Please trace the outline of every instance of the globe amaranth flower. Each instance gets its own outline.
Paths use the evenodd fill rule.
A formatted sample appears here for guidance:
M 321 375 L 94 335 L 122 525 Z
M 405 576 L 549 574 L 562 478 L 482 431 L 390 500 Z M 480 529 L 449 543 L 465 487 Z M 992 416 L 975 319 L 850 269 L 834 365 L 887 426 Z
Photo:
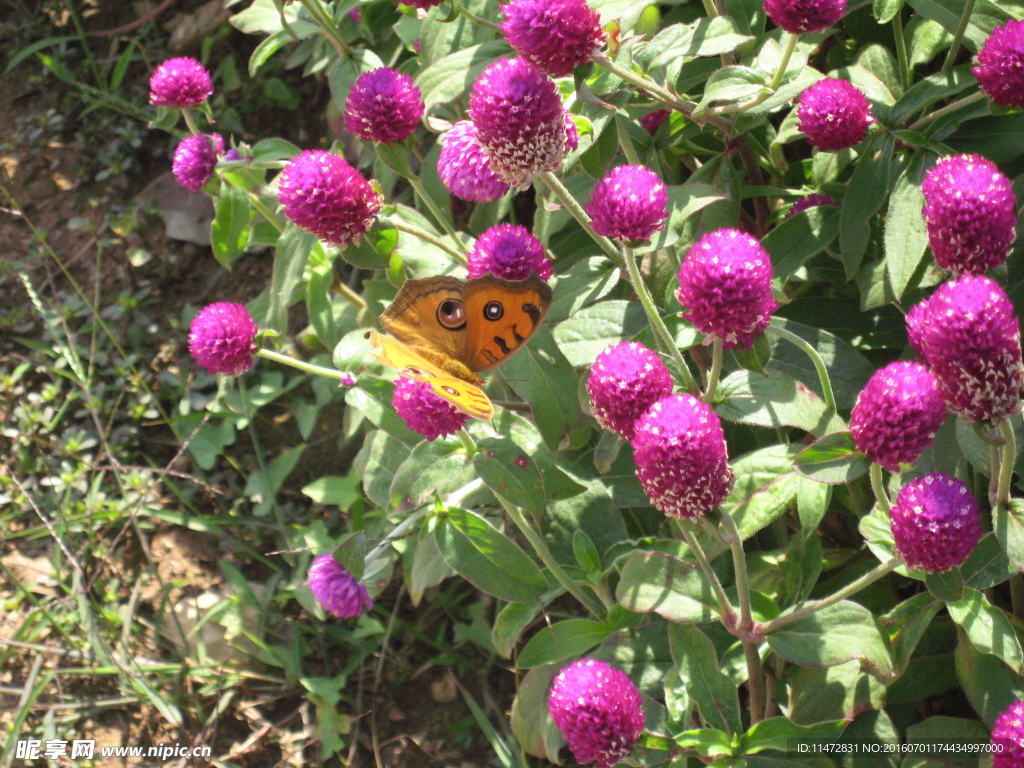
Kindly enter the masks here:
M 591 367 L 586 387 L 594 417 L 603 428 L 615 433 L 628 440 L 633 437 L 635 423 L 654 403 L 671 394 L 673 383 L 669 372 L 656 353 L 637 342 L 627 342 L 610 346 L 600 353 Z
M 969 422 L 980 421 L 998 422 L 1019 411 L 1024 382 L 1019 323 L 1012 304 L 996 282 L 985 276 L 965 275 L 944 284 L 930 297 L 912 308 L 906 316 L 908 336 L 912 347 L 927 363 L 938 381 L 948 408 Z
M 469 115 L 476 129 L 477 139 L 489 159 L 489 165 L 505 182 L 519 189 L 525 189 L 539 173 L 556 170 L 561 164 L 567 149 L 566 117 L 556 85 L 526 60 L 504 58 L 489 65 L 475 81 L 471 91 Z
M 766 13 L 774 24 L 793 34 L 822 31 L 841 20 L 846 4 L 846 0 L 765 0 L 764 7 Z
M 800 94 L 798 107 L 799 127 L 811 145 L 825 151 L 839 151 L 855 145 L 864 139 L 869 127 L 875 120 L 870 113 L 870 105 L 864 94 L 848 81 L 835 78 L 824 78 L 811 85 Z
M 996 104 L 1019 108 L 1024 107 L 1024 21 L 1010 20 L 1003 26 L 995 28 L 977 56 L 978 66 L 971 68 L 981 88 Z
M 655 507 L 667 515 L 678 518 L 703 518 L 723 501 L 731 489 L 734 477 L 729 465 L 725 440 L 718 415 L 708 405 L 688 394 L 672 394 L 656 402 L 636 421 L 631 441 L 639 481 Z
M 594 187 L 586 211 L 592 220 L 593 229 L 600 235 L 624 242 L 635 242 L 647 240 L 657 231 L 663 228 L 668 215 L 668 194 L 666 186 L 653 170 L 641 165 L 620 165 L 608 172 Z
M 973 497 L 965 483 L 940 472 L 909 481 L 900 491 L 889 513 L 895 547 L 909 568 L 934 573 L 946 571 L 963 563 L 981 538 L 981 517 L 977 500 Z
M 477 240 L 473 248 L 467 255 L 468 277 L 475 278 L 489 273 L 507 280 L 524 280 L 535 270 L 542 279 L 547 280 L 552 276 L 551 260 L 546 256 L 542 243 L 524 227 L 505 223 L 489 228 Z
M 187 107 L 202 104 L 213 92 L 212 80 L 210 74 L 200 62 L 190 57 L 180 57 L 166 60 L 157 67 L 150 79 L 150 104 L 157 106 Z
M 343 247 L 352 243 L 358 243 L 383 205 L 383 199 L 360 174 L 341 157 L 322 150 L 307 150 L 292 159 L 279 176 L 278 195 L 286 215 L 301 228 L 314 234 L 326 242 Z
M 625 673 L 599 660 L 584 658 L 563 669 L 554 679 L 549 692 L 548 705 L 553 720 L 564 736 L 577 762 L 581 764 L 596 763 L 596 768 L 609 768 L 630 753 L 632 746 L 644 731 L 644 716 L 641 697 L 637 688 Z
M 1024 768 L 1024 700 L 1016 700 L 995 719 L 991 733 L 992 755 L 992 768 Z
M 944 422 L 947 414 L 945 402 L 937 380 L 924 364 L 917 362 L 897 361 L 875 372 L 859 395 L 851 414 L 850 430 L 858 449 L 874 462 L 891 472 L 899 472 L 902 464 L 913 464 L 934 441 L 936 433 Z
M 519 55 L 542 72 L 552 77 L 563 77 L 571 74 L 576 67 L 589 62 L 604 43 L 605 33 L 601 26 L 599 14 L 588 6 L 585 0 L 512 0 L 509 4 L 501 6 L 506 20 L 499 25 L 506 39 Z
M 255 337 L 258 332 L 258 327 L 244 306 L 236 303 L 218 302 L 207 306 L 198 312 L 192 321 L 188 339 L 189 351 L 197 362 L 211 373 L 234 375 L 240 374 L 253 366 L 253 356 L 256 350 Z
M 346 128 L 364 140 L 385 143 L 403 141 L 415 132 L 424 114 L 424 104 L 420 92 L 411 77 L 389 67 L 382 67 L 361 74 L 351 88 L 345 103 Z
M 500 198 L 511 189 L 495 171 L 491 170 L 488 157 L 477 140 L 475 128 L 470 120 L 463 120 L 456 123 L 444 134 L 437 169 L 440 178 L 451 194 L 463 200 L 486 203 Z
M 372 608 L 373 604 L 365 584 L 355 579 L 350 572 L 337 562 L 332 554 L 327 553 L 319 555 L 312 561 L 307 574 L 308 584 L 315 598 L 327 612 L 341 618 L 353 618 Z
M 656 135 L 657 130 L 660 126 L 669 116 L 669 110 L 665 109 L 659 109 L 646 114 L 638 118 L 638 121 L 647 132 L 652 136 Z
M 754 237 L 737 229 L 720 229 L 704 235 L 693 245 L 680 268 L 677 298 L 684 309 L 683 316 L 693 322 L 701 333 L 721 338 L 726 349 L 737 347 L 747 350 L 753 343 L 754 337 L 765 329 L 778 305 L 771 294 L 772 266 L 770 256 Z
M 1016 235 L 1016 199 L 1010 182 L 993 163 L 977 155 L 967 154 L 945 157 L 929 170 L 922 184 L 925 205 L 923 209 L 930 247 L 938 264 L 956 274 L 980 274 L 1004 262 Z
M 217 155 L 224 153 L 224 141 L 218 133 L 207 135 L 201 134 L 188 136 L 179 143 L 174 153 L 172 171 L 180 186 L 193 193 L 199 192 L 212 175 L 217 162 Z
M 402 377 L 396 380 L 392 403 L 397 413 L 405 422 L 408 427 L 431 442 L 440 437 L 451 435 L 463 428 L 469 418 L 440 397 L 433 393 L 427 383 Z
M 838 205 L 834 199 L 827 194 L 821 193 L 814 193 L 803 197 L 796 201 L 784 218 L 788 219 L 813 207 L 826 206 L 836 206 Z

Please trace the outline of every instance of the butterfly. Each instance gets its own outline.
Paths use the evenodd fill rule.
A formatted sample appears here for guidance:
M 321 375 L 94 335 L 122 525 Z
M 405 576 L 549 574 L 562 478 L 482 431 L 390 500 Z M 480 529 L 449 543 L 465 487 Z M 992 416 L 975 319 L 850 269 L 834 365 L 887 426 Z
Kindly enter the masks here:
M 481 388 L 483 381 L 476 373 L 498 367 L 524 346 L 540 325 L 551 303 L 551 287 L 534 271 L 525 280 L 511 281 L 488 274 L 464 281 L 450 276 L 438 276 L 406 281 L 391 304 L 380 317 L 383 334 L 371 330 L 365 336 L 377 350 L 373 353 L 383 365 L 398 369 L 403 376 L 427 383 L 432 391 L 462 412 L 474 418 L 488 421 L 494 414 L 493 404 Z

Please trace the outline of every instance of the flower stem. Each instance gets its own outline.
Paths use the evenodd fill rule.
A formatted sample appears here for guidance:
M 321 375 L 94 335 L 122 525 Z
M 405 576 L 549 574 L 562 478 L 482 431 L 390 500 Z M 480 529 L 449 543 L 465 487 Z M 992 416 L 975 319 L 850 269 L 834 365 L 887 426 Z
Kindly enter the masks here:
M 283 233 L 286 228 L 286 222 L 279 217 L 275 212 L 271 210 L 257 194 L 250 192 L 249 199 L 251 204 L 279 233 Z
M 623 121 L 616 116 L 614 120 L 616 126 L 619 144 L 630 165 L 642 165 L 641 160 L 626 129 Z
M 712 341 L 712 364 L 707 381 L 707 387 L 703 397 L 703 402 L 710 405 L 714 400 L 723 364 L 724 352 L 724 343 L 721 337 L 715 336 Z
M 764 677 L 757 643 L 749 640 L 743 640 L 742 644 L 748 672 L 748 682 L 750 722 L 752 726 L 761 721 L 764 713 Z
M 966 0 L 963 9 L 958 27 L 955 33 L 946 57 L 942 67 L 942 71 L 947 71 L 952 67 L 958 55 L 967 26 L 975 4 L 975 0 Z
M 326 377 L 340 380 L 344 374 L 340 371 L 333 369 L 320 366 L 288 356 L 272 350 L 262 348 L 256 351 L 256 355 L 266 359 L 272 360 L 309 373 Z
M 909 65 L 907 47 L 902 20 L 901 13 L 897 12 L 892 20 L 894 38 L 895 40 L 898 65 L 900 85 L 904 92 L 909 86 Z
M 779 337 L 787 340 L 805 352 L 811 360 L 818 375 L 823 394 L 823 398 L 830 418 L 836 413 L 836 406 L 834 394 L 826 366 L 815 348 L 803 338 L 777 324 L 777 320 L 773 318 L 765 332 L 772 332 Z
M 888 512 L 891 508 L 891 503 L 884 485 L 881 465 L 872 462 L 869 473 L 871 486 L 877 502 L 883 512 Z
M 409 223 L 397 218 L 379 216 L 378 219 L 382 222 L 400 231 L 405 232 L 421 239 L 445 251 L 461 264 L 465 264 L 465 255 L 456 250 L 444 240 L 429 232 Z
M 829 597 L 806 604 L 802 608 L 782 615 L 760 626 L 760 630 L 765 634 L 769 634 L 846 598 L 856 593 L 885 576 L 901 564 L 901 558 L 893 557 L 849 584 Z
M 457 433 L 463 445 L 467 458 L 471 460 L 477 452 L 477 448 L 475 442 L 465 429 L 458 429 Z
M 187 126 L 192 135 L 199 135 L 201 132 L 198 127 L 195 117 L 195 111 L 190 107 L 182 107 L 181 112 Z
M 921 118 L 906 128 L 906 130 L 913 131 L 918 131 L 929 123 L 944 116 L 976 102 L 984 100 L 988 96 L 984 92 L 979 90 L 929 114 Z
M 469 11 L 464 4 L 460 6 L 459 13 L 474 23 L 485 28 L 501 33 L 501 29 L 500 25 L 485 19 Z
M 321 28 L 336 50 L 340 57 L 346 57 L 350 52 L 350 48 L 326 11 L 319 0 L 301 0 L 302 4 Z
M 720 616 L 727 627 L 734 627 L 736 618 L 736 613 L 726 594 L 722 585 L 695 535 L 690 528 L 690 522 L 677 519 L 673 521 L 677 530 L 681 535 L 696 560 L 698 565 L 710 584 L 718 602 Z
M 734 564 L 735 577 L 740 609 L 740 622 L 738 629 L 746 631 L 753 627 L 749 581 L 741 534 L 735 521 L 729 513 L 722 509 L 721 513 L 723 525 L 726 529 L 726 534 L 723 538 L 730 547 Z
M 995 499 L 992 505 L 1006 505 L 1010 498 L 1010 489 L 1016 455 L 1016 444 L 1015 435 L 1009 419 L 1004 419 L 999 426 L 1000 432 L 1005 441 L 1001 453 L 1000 471 L 998 477 L 998 484 Z
M 465 254 L 468 250 L 455 230 L 449 216 L 445 216 L 438 205 L 427 192 L 419 178 L 411 174 L 406 177 L 416 193 L 429 209 L 445 231 L 454 242 L 461 253 L 460 263 L 465 264 Z
M 584 210 L 571 194 L 551 172 L 542 172 L 536 178 L 542 181 L 612 261 L 617 266 L 623 269 L 622 259 L 614 244 L 610 239 L 599 235 L 594 231 L 589 218 Z
M 773 93 L 776 91 L 781 83 L 788 65 L 799 39 L 799 35 L 792 33 L 788 33 L 787 42 L 777 69 L 769 86 Z

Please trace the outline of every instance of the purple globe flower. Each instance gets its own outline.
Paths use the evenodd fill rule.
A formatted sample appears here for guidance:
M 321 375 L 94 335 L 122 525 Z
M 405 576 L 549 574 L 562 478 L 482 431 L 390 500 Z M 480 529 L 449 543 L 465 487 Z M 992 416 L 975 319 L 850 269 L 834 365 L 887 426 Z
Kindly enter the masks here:
M 929 245 L 938 264 L 956 274 L 980 274 L 1004 262 L 1016 235 L 1016 199 L 1010 182 L 993 163 L 977 155 L 969 154 L 945 157 L 929 170 L 921 186 L 925 201 L 923 210 L 927 228 Z
M 634 450 L 638 479 L 655 507 L 667 515 L 678 518 L 703 518 L 723 501 L 731 489 L 735 477 L 728 463 L 726 443 L 718 415 L 708 405 L 688 394 L 673 394 L 661 399 L 649 408 L 636 422 L 631 443 Z
M 1016 700 L 1005 710 L 1001 713 L 994 723 L 991 734 L 991 743 L 994 748 L 992 754 L 992 768 L 1024 768 L 1024 700 Z
M 977 500 L 971 495 L 966 483 L 942 473 L 934 473 L 908 482 L 900 491 L 890 511 L 890 521 L 896 550 L 903 558 L 908 568 L 934 573 L 946 571 L 963 563 L 981 538 L 981 517 Z
M 258 327 L 244 306 L 236 303 L 218 302 L 207 306 L 198 312 L 192 321 L 188 338 L 189 351 L 197 362 L 212 374 L 219 373 L 230 375 L 237 375 L 251 368 L 256 347 L 254 340 L 258 332 Z
M 476 129 L 477 140 L 489 158 L 489 165 L 505 182 L 519 189 L 526 189 L 538 173 L 556 170 L 561 164 L 567 148 L 567 135 L 565 116 L 557 88 L 553 82 L 525 60 L 505 58 L 490 64 L 476 80 L 471 90 L 469 115 Z
M 996 104 L 1019 108 L 1024 107 L 1024 21 L 1010 20 L 1004 26 L 995 28 L 977 56 L 978 66 L 971 68 L 981 88 Z
M 851 414 L 850 430 L 857 446 L 869 459 L 891 472 L 898 472 L 903 464 L 913 464 L 934 441 L 936 433 L 945 420 L 947 414 L 945 402 L 937 380 L 927 367 L 919 362 L 898 361 L 876 371 L 860 394 Z
M 912 347 L 927 363 L 938 381 L 949 410 L 970 422 L 983 421 L 999 422 L 1018 411 L 1024 382 L 1019 323 L 1012 304 L 996 282 L 985 276 L 965 275 L 944 284 L 930 297 L 912 308 L 906 316 L 908 336 Z
M 632 439 L 636 422 L 654 403 L 671 394 L 673 385 L 670 373 L 656 353 L 636 342 L 628 342 L 610 346 L 601 352 L 590 369 L 590 374 L 586 385 L 593 415 L 602 427 L 628 440 Z
M 180 57 L 166 60 L 157 67 L 150 79 L 150 104 L 157 106 L 187 107 L 202 104 L 214 92 L 210 74 L 200 62 L 190 57 Z
M 468 421 L 468 417 L 431 391 L 425 382 L 400 377 L 396 381 L 392 403 L 398 415 L 405 421 L 407 426 L 431 442 L 440 437 L 451 435 L 463 428 Z
M 572 114 L 568 110 L 564 110 L 566 138 L 566 151 L 571 152 L 577 150 L 579 143 L 579 132 L 575 122 L 572 118 Z
M 805 89 L 799 98 L 799 128 L 806 136 L 811 145 L 825 151 L 839 151 L 855 145 L 864 139 L 869 127 L 875 120 L 870 113 L 870 105 L 864 94 L 848 81 L 835 78 L 823 78 Z
M 562 77 L 571 74 L 576 67 L 589 62 L 604 43 L 605 35 L 597 12 L 590 9 L 585 0 L 512 0 L 509 4 L 501 6 L 506 19 L 500 26 L 508 42 L 521 57 L 549 76 Z
M 756 239 L 746 233 L 733 229 L 721 229 L 701 236 L 689 251 L 679 271 L 679 287 L 676 296 L 685 311 L 683 315 L 694 323 L 701 333 L 721 338 L 726 349 L 737 347 L 748 349 L 753 343 L 754 336 L 762 332 L 768 325 L 771 315 L 780 306 L 771 294 L 772 265 L 770 256 Z
M 668 216 L 668 194 L 666 186 L 653 171 L 643 165 L 620 165 L 608 172 L 594 187 L 586 211 L 591 218 L 593 229 L 600 235 L 628 243 L 647 240 L 657 231 L 664 228 L 664 223 Z
M 307 150 L 292 159 L 279 176 L 278 195 L 286 215 L 301 228 L 314 234 L 326 242 L 344 247 L 352 243 L 358 243 L 383 205 L 383 199 L 364 178 L 341 157 L 322 150 Z
M 415 132 L 424 113 L 424 104 L 419 90 L 409 76 L 387 66 L 361 74 L 351 88 L 345 103 L 346 128 L 364 140 L 385 143 L 403 141 Z
M 224 141 L 218 133 L 207 135 L 202 134 L 188 136 L 179 143 L 174 153 L 172 171 L 180 186 L 193 193 L 199 192 L 212 175 L 219 154 L 224 153 Z
M 553 720 L 565 737 L 577 763 L 596 763 L 596 768 L 609 768 L 630 753 L 632 746 L 644 731 L 644 716 L 641 697 L 637 688 L 625 673 L 599 660 L 584 658 L 563 669 L 554 679 L 549 692 L 548 705 Z
M 364 584 L 353 577 L 350 572 L 336 561 L 332 554 L 327 553 L 316 556 L 310 565 L 307 576 L 309 586 L 315 598 L 327 612 L 342 619 L 353 618 L 372 608 L 373 603 Z
M 846 0 L 765 0 L 764 7 L 766 13 L 774 24 L 793 34 L 802 34 L 808 32 L 819 32 L 831 26 L 839 21 L 845 9 Z
M 477 140 L 475 128 L 470 120 L 463 120 L 456 123 L 442 137 L 442 147 L 437 166 L 439 176 L 452 195 L 467 201 L 486 203 L 499 199 L 509 191 L 509 187 L 495 171 L 491 170 L 488 157 Z
M 468 277 L 475 278 L 488 273 L 509 280 L 524 280 L 535 270 L 543 280 L 548 280 L 552 274 L 551 260 L 547 257 L 541 242 L 524 227 L 505 223 L 489 228 L 478 239 L 467 257 Z
M 795 202 L 790 210 L 785 217 L 787 219 L 811 208 L 822 206 L 836 206 L 838 205 L 832 197 L 823 193 L 814 193 L 801 198 Z
M 660 126 L 669 116 L 669 109 L 659 109 L 642 116 L 638 118 L 638 121 L 651 136 L 654 136 Z

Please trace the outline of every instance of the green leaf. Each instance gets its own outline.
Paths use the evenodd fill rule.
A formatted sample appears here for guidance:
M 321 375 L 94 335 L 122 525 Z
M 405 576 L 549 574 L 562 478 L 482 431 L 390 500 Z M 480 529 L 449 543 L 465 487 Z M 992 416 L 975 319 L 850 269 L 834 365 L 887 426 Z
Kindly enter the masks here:
M 394 391 L 394 383 L 365 376 L 359 379 L 356 386 L 350 387 L 345 393 L 345 401 L 347 405 L 362 414 L 379 428 L 410 446 L 415 445 L 423 440 L 422 436 L 408 428 L 405 423 L 397 414 L 392 403 Z
M 793 465 L 801 475 L 815 481 L 835 485 L 845 484 L 866 473 L 870 468 L 871 461 L 858 450 L 850 432 L 844 431 L 826 435 L 804 450 L 797 457 Z
M 880 24 L 885 24 L 891 21 L 900 11 L 904 4 L 905 0 L 874 0 L 873 5 L 873 15 Z
M 382 225 L 375 224 L 364 236 L 360 243 L 355 246 L 350 246 L 341 251 L 342 258 L 351 265 L 363 269 L 386 269 L 389 265 L 391 257 L 396 251 L 399 239 L 398 230 L 389 225 Z
M 773 717 L 755 724 L 744 734 L 740 737 L 741 754 L 752 754 L 765 750 L 789 751 L 791 742 L 815 740 L 827 741 L 836 741 L 846 726 L 846 722 L 842 720 L 827 721 L 808 726 L 800 725 L 784 717 Z
M 1004 582 L 1021 570 L 1013 565 L 994 533 L 986 533 L 971 554 L 959 569 L 967 586 L 980 590 L 985 590 Z M 996 523 L 999 511 L 993 510 L 993 522 Z
M 881 634 L 871 612 L 859 604 L 848 601 L 841 601 L 796 621 L 769 635 L 767 641 L 772 650 L 789 661 L 803 666 L 833 667 L 854 659 L 862 659 L 880 680 L 888 681 L 893 671 L 887 639 Z
M 425 590 L 438 584 L 456 573 L 445 560 L 438 547 L 434 531 L 426 531 L 418 541 L 413 556 L 413 562 L 412 567 L 409 571 L 409 594 L 414 606 L 418 606 L 422 599 Z M 523 605 L 514 603 L 512 605 Z
M 315 258 L 320 251 L 314 251 L 309 261 L 308 278 L 305 301 L 310 321 L 318 340 L 328 349 L 334 349 L 339 341 L 340 328 L 335 319 L 330 298 L 330 288 L 335 278 L 331 262 L 326 259 L 319 261 Z
M 695 117 L 704 112 L 712 102 L 736 102 L 752 98 L 767 88 L 767 82 L 763 73 L 749 67 L 738 65 L 731 65 L 720 68 L 708 79 L 703 96 L 693 112 Z
M 819 397 L 798 382 L 775 370 L 764 376 L 741 369 L 733 373 L 720 382 L 717 394 L 716 411 L 721 418 L 741 423 L 776 428 L 787 426 L 795 426 L 817 435 L 830 431 L 830 427 L 843 428 L 842 423 L 832 424 L 835 419 L 826 419 L 826 407 Z
M 573 533 L 572 544 L 577 562 L 586 574 L 600 575 L 603 570 L 599 552 L 591 539 L 583 529 L 578 529 Z
M 992 510 L 992 519 L 993 531 L 1000 544 L 1011 562 L 1019 570 L 1024 571 L 1024 499 L 1011 499 L 1008 505 L 999 505 Z
M 685 223 L 691 216 L 711 203 L 725 198 L 722 192 L 710 184 L 691 181 L 679 186 L 669 186 L 667 189 L 669 197 L 668 208 L 669 215 L 662 229 L 655 233 L 650 242 L 634 249 L 634 253 L 639 256 L 673 245 L 679 240 Z
M 824 668 L 802 667 L 789 677 L 789 716 L 795 722 L 806 725 L 839 719 L 850 721 L 858 714 L 868 709 L 881 709 L 885 702 L 886 687 L 876 679 L 862 670 L 860 662 L 854 661 L 836 666 Z
M 491 641 L 498 653 L 505 658 L 510 658 L 522 633 L 533 621 L 540 614 L 542 604 L 534 602 L 523 603 L 509 603 L 501 610 L 496 618 L 491 634 Z M 541 603 L 548 602 L 542 598 Z
M 511 53 L 508 44 L 502 39 L 481 43 L 453 52 L 436 61 L 418 74 L 415 81 L 421 92 L 427 112 L 436 104 L 457 101 L 469 88 L 476 79 L 490 63 Z
M 568 658 L 581 655 L 601 642 L 612 632 L 611 628 L 600 622 L 581 619 L 570 619 L 545 627 L 533 636 L 520 653 L 517 662 L 518 669 L 529 669 L 552 663 L 556 663 Z
M 461 440 L 446 440 L 424 441 L 417 445 L 409 456 L 398 469 L 392 482 L 390 493 L 393 508 L 400 513 L 410 512 L 422 506 L 437 489 L 452 481 L 469 463 Z
M 537 599 L 547 588 L 547 582 L 542 573 L 521 548 L 475 513 L 459 509 L 450 509 L 439 519 L 436 531 L 438 548 L 448 564 L 480 590 L 500 599 L 512 602 L 523 602 Z
M 963 31 L 964 44 L 973 54 L 980 49 L 995 27 L 1003 24 L 1011 18 L 1008 12 L 989 0 L 977 0 L 973 6 L 970 18 Z M 939 23 L 951 34 L 957 34 L 959 29 L 964 6 L 960 0 L 908 0 L 908 4 L 920 15 Z
M 893 125 L 899 125 L 916 112 L 924 109 L 941 100 L 955 96 L 978 82 L 967 64 L 949 70 L 933 74 L 914 84 L 893 106 L 890 111 L 890 120 Z
M 893 299 L 898 301 L 906 290 L 924 255 L 928 242 L 923 213 L 924 200 L 921 185 L 926 169 L 926 163 L 932 158 L 926 153 L 916 153 L 905 172 L 897 179 L 889 201 L 885 224 L 884 236 L 886 275 Z
M 292 143 L 280 138 L 263 139 L 253 146 L 251 153 L 253 157 L 251 164 L 258 165 L 276 163 L 291 159 L 300 153 L 300 149 Z
M 871 233 L 871 220 L 884 203 L 887 195 L 894 143 L 894 138 L 887 136 L 879 141 L 872 142 L 865 146 L 851 176 L 841 209 L 839 243 L 847 278 L 852 278 L 857 271 L 865 254 Z
M 552 664 L 530 670 L 519 684 L 511 709 L 510 720 L 512 731 L 524 751 L 538 758 L 556 760 L 565 740 L 550 715 L 547 700 L 552 679 L 559 670 L 557 665 Z
M 945 602 L 953 602 L 962 598 L 964 589 L 964 582 L 958 568 L 954 568 L 942 573 L 925 573 L 924 582 L 930 594 L 936 598 Z
M 705 634 L 695 627 L 673 624 L 669 628 L 669 637 L 672 655 L 680 677 L 685 686 L 687 693 L 699 710 L 703 720 L 713 728 L 731 735 L 736 734 L 743 729 L 737 688 L 734 682 L 720 670 L 719 659 L 715 647 Z
M 244 252 L 255 216 L 255 212 L 250 206 L 247 194 L 222 178 L 219 194 L 215 201 L 215 217 L 212 225 L 211 242 L 215 257 L 222 266 L 229 270 L 235 260 Z
M 894 669 L 895 673 L 901 675 L 905 672 L 915 649 L 937 612 L 943 607 L 943 603 L 927 593 L 920 593 L 899 604 L 881 618 L 881 624 L 891 643 Z
M 606 257 L 592 257 L 574 265 L 568 273 L 558 276 L 554 286 L 554 299 L 545 319 L 545 323 L 558 323 L 574 316 L 582 309 L 604 297 L 619 283 L 621 274 Z
M 743 33 L 738 30 L 733 20 L 727 17 L 716 16 L 709 18 L 702 18 L 690 24 L 675 24 L 665 27 L 649 42 L 639 48 L 636 54 L 636 62 L 649 71 L 667 66 L 678 59 L 695 57 L 714 56 L 731 53 L 741 46 L 755 39 L 751 36 Z
M 906 744 L 909 745 L 932 748 L 925 751 L 908 751 L 899 768 L 945 768 L 952 762 L 949 757 L 956 756 L 966 758 L 970 755 L 976 756 L 984 754 L 984 745 L 990 744 L 990 734 L 984 723 L 978 721 L 944 716 L 936 716 L 907 727 Z M 977 749 L 972 752 L 966 750 L 967 745 L 978 745 Z
M 723 503 L 723 508 L 733 516 L 745 540 L 783 514 L 794 503 L 800 479 L 792 465 L 800 449 L 800 445 L 774 445 L 747 454 L 733 461 L 732 467 L 737 480 L 734 488 Z
M 336 506 L 345 511 L 361 497 L 358 491 L 359 479 L 354 474 L 343 476 L 325 476 L 321 477 L 302 488 L 302 493 L 312 499 L 315 503 Z
M 572 317 L 556 325 L 553 332 L 555 340 L 559 348 L 573 367 L 589 366 L 603 350 L 612 345 L 631 339 L 649 324 L 640 303 L 623 300 L 609 299 L 580 310 Z
M 1013 625 L 1004 611 L 990 604 L 982 593 L 972 588 L 966 588 L 962 599 L 946 604 L 951 618 L 965 630 L 973 646 L 981 653 L 996 655 L 1018 674 L 1024 673 L 1024 651 Z
M 410 453 L 410 446 L 381 430 L 375 430 L 368 433 L 360 450 L 353 463 L 353 470 L 363 479 L 364 491 L 369 499 L 378 507 L 382 509 L 387 508 L 390 502 L 390 488 L 395 472 Z
M 654 612 L 671 621 L 687 623 L 702 623 L 714 620 L 717 616 L 717 604 L 709 583 L 697 567 L 685 561 L 660 552 L 637 551 L 629 556 L 621 568 L 621 575 L 616 592 L 616 598 L 623 607 L 636 612 Z
M 289 224 L 279 239 L 276 250 L 270 289 L 270 301 L 264 326 L 282 333 L 287 331 L 288 310 L 291 305 L 294 291 L 300 285 L 307 258 L 313 250 L 317 250 L 317 259 L 325 258 L 316 236 L 301 230 L 293 224 Z
M 783 285 L 788 282 L 800 267 L 813 257 L 827 249 L 838 235 L 840 224 L 840 209 L 833 205 L 815 207 L 786 219 L 768 233 L 762 240 L 762 245 L 771 254 L 774 270 L 774 276 Z
M 546 499 L 543 479 L 537 466 L 525 450 L 512 440 L 505 438 L 485 438 L 477 443 L 478 452 L 473 457 L 474 466 L 485 484 L 498 496 L 525 509 L 538 519 L 543 513 Z
M 1015 700 L 1024 698 L 1024 677 L 1015 674 L 996 656 L 979 652 L 968 639 L 966 633 L 960 631 L 954 657 L 957 677 L 968 700 L 973 708 L 986 723 L 991 723 Z

